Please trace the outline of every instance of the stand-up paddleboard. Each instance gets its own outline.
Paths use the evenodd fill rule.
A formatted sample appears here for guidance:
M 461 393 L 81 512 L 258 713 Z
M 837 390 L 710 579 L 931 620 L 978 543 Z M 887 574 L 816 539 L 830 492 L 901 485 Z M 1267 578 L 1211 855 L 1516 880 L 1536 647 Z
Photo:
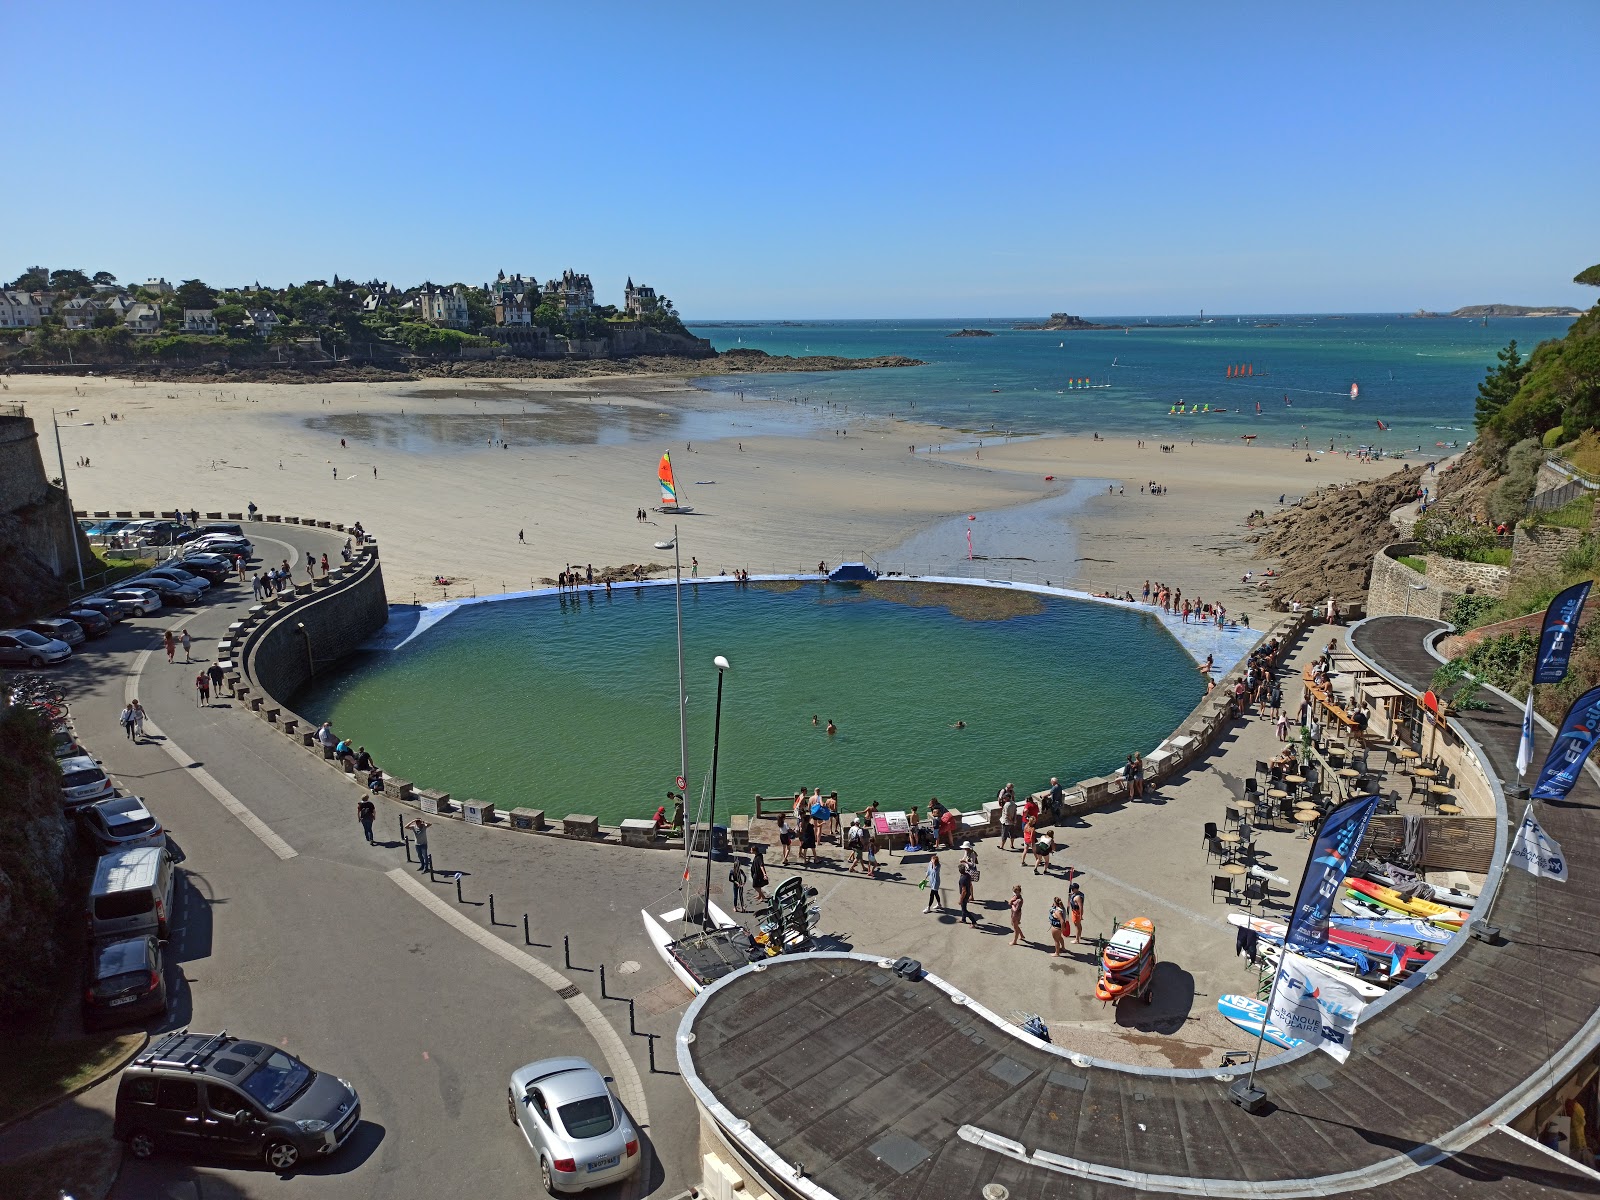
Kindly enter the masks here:
M 1303 970 L 1308 969 L 1334 975 L 1343 983 L 1365 999 L 1375 999 L 1384 995 L 1387 989 L 1358 976 L 1351 965 L 1340 960 L 1316 958 L 1289 951 L 1287 961 Z M 1281 945 L 1272 944 L 1262 948 L 1262 956 L 1276 968 L 1284 952 Z
M 1368 932 L 1358 929 L 1341 928 L 1335 923 L 1330 923 L 1329 941 L 1335 952 L 1329 957 L 1344 957 L 1337 951 L 1344 950 L 1388 960 L 1396 974 L 1425 963 L 1432 957 L 1432 952 L 1418 950 L 1408 945 L 1399 944 L 1374 935 L 1377 931 Z M 1241 913 L 1230 913 L 1227 920 L 1233 925 L 1250 929 L 1263 938 L 1276 943 L 1282 942 L 1286 934 L 1286 926 L 1281 923 Z
M 1354 916 L 1329 918 L 1331 929 L 1380 937 L 1406 939 L 1440 945 L 1447 944 L 1453 935 L 1452 931 L 1417 918 L 1401 917 L 1381 909 L 1382 915 L 1352 900 L 1340 902 Z
M 1439 925 L 1461 925 L 1470 919 L 1470 914 L 1462 910 L 1420 899 L 1406 900 L 1394 889 L 1380 886 L 1367 880 L 1346 878 L 1345 887 L 1351 895 L 1372 901 L 1403 916 L 1419 917 Z
M 1220 996 L 1217 1002 L 1219 1012 L 1224 1018 L 1252 1035 L 1261 1035 L 1265 1024 L 1265 1039 L 1275 1045 L 1287 1049 L 1297 1049 L 1307 1044 L 1302 1040 L 1291 1036 L 1277 1026 L 1266 1020 L 1266 1006 L 1261 1002 L 1235 993 Z

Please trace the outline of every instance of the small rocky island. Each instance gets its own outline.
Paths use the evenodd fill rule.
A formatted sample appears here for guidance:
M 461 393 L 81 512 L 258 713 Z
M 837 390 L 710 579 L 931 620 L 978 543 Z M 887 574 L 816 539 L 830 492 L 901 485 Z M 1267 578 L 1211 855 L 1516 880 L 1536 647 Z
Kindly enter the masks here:
M 1113 330 L 1123 326 L 1102 324 L 1085 321 L 1077 316 L 1065 313 L 1052 313 L 1048 320 L 1042 323 L 1026 323 L 1013 326 L 1017 330 L 1037 330 L 1054 331 L 1077 330 Z
M 991 337 L 996 336 L 992 331 L 981 329 L 971 329 L 965 328 L 944 336 L 951 338 L 986 337 Z
M 1441 319 L 1455 318 L 1470 319 L 1525 317 L 1539 318 L 1552 317 L 1575 317 L 1581 315 L 1581 309 L 1558 305 L 1537 307 L 1503 304 L 1466 305 L 1445 314 L 1420 309 L 1413 315 L 1418 318 Z

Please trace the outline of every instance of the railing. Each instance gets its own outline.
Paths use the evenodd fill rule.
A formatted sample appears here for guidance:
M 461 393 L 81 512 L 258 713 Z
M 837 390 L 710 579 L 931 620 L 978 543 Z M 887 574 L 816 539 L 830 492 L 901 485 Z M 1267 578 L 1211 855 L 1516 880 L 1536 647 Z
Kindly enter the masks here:
M 1545 462 L 1555 470 L 1585 485 L 1586 490 L 1600 490 L 1600 475 L 1593 474 L 1575 466 L 1557 450 L 1551 450 L 1546 453 Z

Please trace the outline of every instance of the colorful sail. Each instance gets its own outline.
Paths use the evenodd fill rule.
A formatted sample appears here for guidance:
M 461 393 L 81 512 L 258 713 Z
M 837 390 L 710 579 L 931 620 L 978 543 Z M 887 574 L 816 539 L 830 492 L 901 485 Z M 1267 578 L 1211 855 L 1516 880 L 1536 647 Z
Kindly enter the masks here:
M 658 470 L 658 475 L 661 493 L 661 502 L 663 506 L 674 506 L 678 503 L 673 472 L 669 454 L 664 452 L 662 456 Z
M 1350 389 L 1350 399 L 1354 400 L 1358 399 L 1359 393 L 1358 383 L 1352 382 Z
M 1377 428 L 1381 431 L 1387 430 L 1390 427 L 1380 419 L 1377 419 Z

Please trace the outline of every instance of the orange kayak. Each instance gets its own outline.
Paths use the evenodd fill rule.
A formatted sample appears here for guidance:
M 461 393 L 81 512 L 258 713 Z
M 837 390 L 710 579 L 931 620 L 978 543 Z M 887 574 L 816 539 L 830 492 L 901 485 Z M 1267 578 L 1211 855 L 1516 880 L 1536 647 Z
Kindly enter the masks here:
M 1117 1002 L 1129 996 L 1142 997 L 1148 1004 L 1153 997 L 1153 976 L 1156 963 L 1154 924 L 1149 918 L 1137 917 L 1124 923 L 1108 941 L 1103 952 L 1100 972 L 1095 985 L 1095 996 L 1104 1002 Z

